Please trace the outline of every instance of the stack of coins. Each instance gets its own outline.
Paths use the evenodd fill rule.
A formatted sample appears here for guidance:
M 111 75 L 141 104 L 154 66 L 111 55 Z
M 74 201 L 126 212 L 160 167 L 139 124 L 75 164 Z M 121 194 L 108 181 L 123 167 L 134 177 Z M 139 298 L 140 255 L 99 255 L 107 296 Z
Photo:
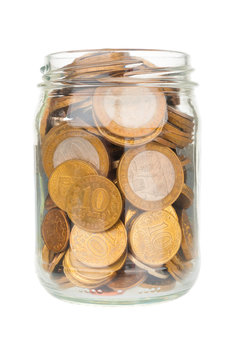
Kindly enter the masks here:
M 184 151 L 194 140 L 194 117 L 184 113 L 177 108 L 180 103 L 180 93 L 178 89 L 160 86 L 136 86 L 135 77 L 159 72 L 159 68 L 144 59 L 130 56 L 127 52 L 106 52 L 92 53 L 76 59 L 70 64 L 61 69 L 64 88 L 51 91 L 42 109 L 40 119 L 40 139 L 42 167 L 47 178 L 48 192 L 45 201 L 44 216 L 41 227 L 43 241 L 42 256 L 42 265 L 45 271 L 52 273 L 52 278 L 62 287 L 74 286 L 91 289 L 91 294 L 102 294 L 103 288 L 105 293 L 118 294 L 138 286 L 145 288 L 157 287 L 163 291 L 171 289 L 177 281 L 183 281 L 190 272 L 196 252 L 192 228 L 187 211 L 192 205 L 194 196 L 191 187 L 186 183 L 187 167 L 191 164 L 190 153 Z

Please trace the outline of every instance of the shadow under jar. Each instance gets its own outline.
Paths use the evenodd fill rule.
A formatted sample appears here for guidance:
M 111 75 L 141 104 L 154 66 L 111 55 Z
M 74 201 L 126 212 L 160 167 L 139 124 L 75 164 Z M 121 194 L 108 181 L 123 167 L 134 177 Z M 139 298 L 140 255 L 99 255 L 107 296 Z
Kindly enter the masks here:
M 42 95 L 36 122 L 37 137 L 36 152 L 37 226 L 37 268 L 39 277 L 43 285 L 52 295 L 69 301 L 108 304 L 129 304 L 155 302 L 175 298 L 187 292 L 195 281 L 199 269 L 197 233 L 197 120 L 192 93 L 194 84 L 190 80 L 190 69 L 188 55 L 179 52 L 152 50 L 107 50 L 98 50 L 64 52 L 48 55 L 43 71 Z

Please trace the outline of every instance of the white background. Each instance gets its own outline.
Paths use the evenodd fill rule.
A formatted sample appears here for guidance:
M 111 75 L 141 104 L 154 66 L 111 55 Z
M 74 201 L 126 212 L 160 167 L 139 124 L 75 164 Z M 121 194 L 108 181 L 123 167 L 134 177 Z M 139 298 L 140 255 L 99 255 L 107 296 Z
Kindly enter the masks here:
M 106 0 L 94 1 L 50 0 L 32 1 L 23 0 L 19 1 L 5 1 L 1 7 L 1 74 L 0 78 L 1 104 L 0 108 L 1 186 L 0 206 L 1 216 L 1 308 L 0 325 L 2 329 L 0 353 L 2 359 L 120 359 L 238 359 L 239 354 L 238 347 L 239 298 L 238 293 L 239 233 L 238 189 L 239 185 L 238 168 L 239 119 L 238 114 L 239 88 L 238 13 L 236 0 L 214 1 L 171 0 L 167 1 L 114 1 Z M 34 189 L 33 166 L 33 122 L 39 94 L 36 85 L 41 81 L 39 69 L 46 54 L 54 51 L 103 47 L 156 48 L 184 51 L 190 54 L 192 65 L 196 70 L 192 78 L 200 84 L 196 91 L 198 108 L 202 126 L 201 143 L 201 171 L 200 232 L 202 263 L 200 275 L 196 284 L 189 294 L 175 301 L 156 305 L 121 307 L 107 307 L 64 303 L 48 295 L 38 282 L 34 266 Z

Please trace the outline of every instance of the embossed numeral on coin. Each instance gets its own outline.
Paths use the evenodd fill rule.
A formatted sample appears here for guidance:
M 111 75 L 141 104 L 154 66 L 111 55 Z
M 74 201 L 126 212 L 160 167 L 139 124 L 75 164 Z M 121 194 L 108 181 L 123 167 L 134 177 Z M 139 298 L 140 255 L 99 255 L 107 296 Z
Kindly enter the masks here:
M 84 189 L 83 202 L 83 206 L 87 208 L 91 207 L 93 211 L 104 212 L 107 208 L 109 204 L 110 200 L 109 195 L 105 189 L 101 188 L 94 189 L 92 193 L 91 192 L 91 187 L 89 186 Z

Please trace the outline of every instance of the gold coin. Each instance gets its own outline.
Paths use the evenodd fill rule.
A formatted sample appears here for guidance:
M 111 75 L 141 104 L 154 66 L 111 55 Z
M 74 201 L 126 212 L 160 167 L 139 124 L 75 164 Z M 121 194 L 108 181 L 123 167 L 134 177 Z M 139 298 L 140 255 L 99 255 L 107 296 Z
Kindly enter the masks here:
M 168 271 L 173 278 L 177 281 L 181 281 L 185 278 L 186 274 L 192 267 L 192 263 L 189 261 L 184 261 L 180 255 L 178 254 L 176 254 L 170 261 L 166 263 L 166 268 L 167 266 Z
M 164 131 L 166 131 L 170 133 L 175 134 L 182 137 L 188 138 L 190 141 L 192 138 L 192 133 L 186 132 L 179 129 L 175 126 L 169 123 L 166 123 L 164 126 Z
M 188 260 L 192 260 L 195 256 L 195 247 L 193 239 L 193 235 L 191 225 L 189 219 L 185 210 L 182 210 L 180 214 L 179 221 L 181 226 L 182 232 L 182 237 L 181 248 L 185 259 Z
M 140 215 L 134 222 L 131 229 L 129 238 L 131 251 L 138 260 L 147 265 L 153 267 L 159 267 L 167 262 L 178 252 L 181 242 L 182 235 L 180 226 L 177 220 L 169 213 L 163 210 L 164 211 L 158 211 L 146 212 Z
M 170 106 L 168 106 L 168 121 L 178 127 L 185 131 L 192 131 L 194 126 L 193 117 L 183 113 Z
M 54 252 L 48 249 L 46 245 L 43 245 L 42 252 L 42 266 L 44 270 L 48 272 L 49 270 L 49 265 L 53 259 L 54 257 Z
M 115 263 L 124 253 L 126 249 L 127 243 L 127 235 L 123 222 L 119 221 L 115 226 L 108 230 L 100 233 L 91 233 L 74 226 L 71 232 L 70 241 L 70 246 L 76 258 L 82 263 L 90 267 L 98 268 L 102 267 L 106 267 L 111 265 Z
M 68 160 L 77 159 L 89 162 L 103 175 L 107 175 L 109 167 L 109 161 L 108 154 L 101 140 L 97 137 L 77 127 L 73 127 L 66 124 L 63 124 L 51 129 L 46 136 L 42 148 L 42 160 L 44 169 L 47 176 L 49 177 L 55 167 Z
M 184 184 L 182 188 L 182 191 L 180 195 L 177 200 L 176 200 L 174 205 L 179 208 L 184 209 L 185 209 L 189 208 L 192 204 L 194 198 L 194 194 L 193 191 L 188 185 Z
M 156 278 L 164 279 L 168 278 L 169 275 L 162 270 L 162 267 L 161 267 L 158 269 L 152 268 L 148 266 L 141 262 L 137 259 L 131 254 L 129 252 L 128 257 L 137 267 L 146 271 L 153 276 L 158 277 Z
M 154 141 L 160 144 L 161 145 L 163 145 L 170 148 L 176 149 L 176 145 L 173 143 L 160 137 L 159 135 L 158 137 L 157 137 L 152 141 Z
M 93 111 L 95 115 L 99 120 L 103 127 L 113 134 L 121 137 L 134 138 L 145 136 L 152 133 L 155 129 L 160 127 L 162 128 L 165 122 L 166 106 L 166 100 L 164 94 L 156 88 L 142 87 L 98 87 L 95 91 L 93 98 Z
M 137 286 L 143 282 L 146 278 L 147 277 L 147 273 L 142 271 L 136 270 L 134 269 L 133 271 L 127 270 L 122 270 L 118 272 L 116 276 L 108 285 L 110 288 L 117 291 L 122 290 L 124 291 L 132 288 Z
M 184 136 L 179 135 L 168 131 L 164 129 L 163 129 L 160 135 L 160 137 L 173 143 L 178 147 L 181 148 L 183 148 L 187 146 L 193 142 L 193 139 L 188 138 Z
M 98 281 L 90 281 L 90 280 L 83 277 L 76 273 L 74 269 L 71 265 L 69 259 L 69 253 L 67 252 L 64 258 L 63 262 L 64 272 L 68 280 L 75 285 L 80 287 L 87 288 L 94 288 L 99 286 L 105 284 L 111 280 L 113 276 L 110 276 L 109 278 Z
M 95 175 L 91 175 L 82 178 L 78 183 L 72 186 L 69 191 L 67 197 L 67 202 L 66 206 L 68 215 L 74 224 L 75 224 L 82 229 L 93 232 L 99 232 L 104 231 L 110 228 L 119 220 L 122 210 L 122 199 L 119 191 L 115 185 L 108 179 L 102 176 Z
M 61 209 L 54 208 L 49 211 L 45 216 L 43 220 L 41 229 L 43 238 L 46 245 L 48 249 L 56 253 L 63 251 L 67 246 L 70 233 L 69 225 L 67 217 L 65 213 Z
M 141 137 L 137 138 L 130 138 L 118 136 L 109 132 L 99 121 L 93 113 L 94 120 L 97 127 L 102 136 L 107 139 L 110 143 L 121 146 L 122 147 L 127 147 L 131 148 L 132 147 L 136 147 L 150 142 L 156 138 L 160 133 L 163 129 L 160 127 L 156 128 L 152 133 L 146 136 Z
M 55 168 L 52 173 L 49 179 L 48 186 L 48 190 L 51 197 L 55 204 L 61 209 L 66 210 L 66 205 L 67 195 L 71 186 L 78 183 L 82 177 L 89 175 L 97 175 L 97 171 L 95 169 L 91 164 L 81 160 L 69 160 L 62 163 Z
M 177 221 L 178 219 L 178 217 L 176 212 L 174 208 L 172 207 L 174 206 L 170 206 L 166 208 L 165 207 L 165 211 L 169 212 Z
M 181 192 L 184 181 L 184 175 L 182 166 L 176 154 L 170 149 L 153 142 L 139 148 L 128 150 L 122 157 L 117 170 L 117 178 L 120 189 L 129 202 L 138 208 L 144 210 L 157 210 L 166 208 L 176 200 Z
M 60 262 L 63 258 L 65 254 L 65 252 L 60 252 L 62 253 L 55 254 L 52 260 L 51 262 L 50 260 L 49 267 L 49 271 L 50 273 L 53 272 L 56 267 Z

